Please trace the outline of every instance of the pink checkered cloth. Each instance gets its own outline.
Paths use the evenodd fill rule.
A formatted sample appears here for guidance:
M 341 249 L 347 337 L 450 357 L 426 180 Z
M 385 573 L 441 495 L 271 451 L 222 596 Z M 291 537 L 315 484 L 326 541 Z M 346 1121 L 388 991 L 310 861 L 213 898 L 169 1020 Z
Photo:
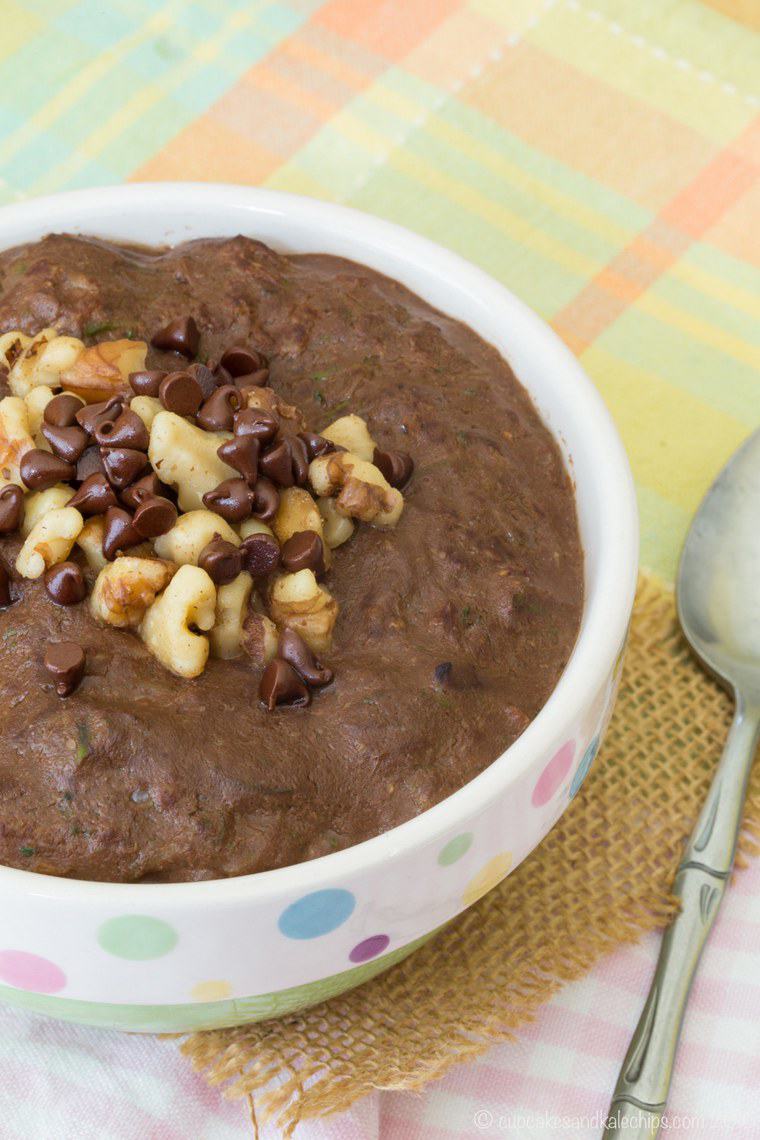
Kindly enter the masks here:
M 299 1128 L 297 1140 L 459 1140 L 466 1137 L 517 1137 L 522 1140 L 597 1140 L 615 1078 L 651 978 L 659 940 L 652 936 L 640 944 L 613 954 L 577 983 L 566 987 L 514 1043 L 493 1049 L 477 1062 L 463 1065 L 421 1094 L 377 1093 L 346 1115 Z M 226 1101 L 193 1072 L 170 1042 L 72 1026 L 0 1007 L 0 1140 L 243 1140 L 254 1135 L 247 1104 Z M 760 860 L 736 878 L 709 943 L 689 1006 L 669 1108 L 668 1134 L 700 1140 L 760 1140 Z M 261 1140 L 273 1140 L 280 1135 L 276 1128 L 263 1127 Z

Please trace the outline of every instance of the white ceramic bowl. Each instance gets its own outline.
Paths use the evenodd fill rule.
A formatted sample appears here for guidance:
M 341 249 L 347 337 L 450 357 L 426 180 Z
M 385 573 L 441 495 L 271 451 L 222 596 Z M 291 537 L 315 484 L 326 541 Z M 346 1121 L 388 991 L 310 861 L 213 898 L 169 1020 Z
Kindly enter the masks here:
M 480 776 L 424 814 L 374 839 L 305 864 L 228 880 L 182 884 L 108 884 L 68 880 L 0 867 L 0 999 L 71 1020 L 144 1031 L 176 1031 L 233 1024 L 286 1012 L 343 991 L 394 963 L 513 870 L 545 836 L 577 790 L 590 765 L 614 701 L 620 659 L 633 600 L 637 559 L 637 518 L 631 475 L 621 443 L 600 397 L 568 350 L 539 318 L 497 282 L 456 255 L 401 228 L 346 208 L 281 193 L 222 185 L 148 184 L 82 191 L 32 201 L 0 209 L 0 245 L 2 249 L 61 230 L 145 243 L 175 243 L 198 236 L 252 235 L 283 251 L 322 251 L 354 259 L 399 280 L 436 307 L 464 321 L 505 355 L 562 447 L 575 481 L 585 559 L 586 601 L 578 643 L 554 693 L 524 734 Z

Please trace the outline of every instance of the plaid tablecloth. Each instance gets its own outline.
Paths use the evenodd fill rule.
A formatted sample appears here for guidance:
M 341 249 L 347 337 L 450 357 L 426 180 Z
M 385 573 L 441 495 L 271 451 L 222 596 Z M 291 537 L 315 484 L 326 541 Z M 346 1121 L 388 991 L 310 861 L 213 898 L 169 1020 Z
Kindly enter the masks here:
M 341 201 L 408 225 L 482 265 L 536 308 L 571 345 L 607 400 L 628 447 L 636 476 L 645 564 L 669 577 L 689 518 L 716 469 L 760 418 L 760 9 L 758 0 L 296 0 L 278 3 L 245 0 L 3 0 L 0 45 L 0 202 L 66 188 L 142 179 L 182 178 L 261 184 Z M 483 1134 L 552 1137 L 573 1134 L 547 1115 L 581 1116 L 602 1108 L 647 983 L 655 943 L 622 953 L 560 997 L 519 1043 L 451 1076 L 422 1100 L 391 1094 L 363 1106 L 351 1120 L 314 1129 L 319 1136 L 435 1137 Z M 0 1137 L 231 1137 L 246 1134 L 241 1107 L 226 1107 L 183 1069 L 167 1045 L 72 1029 L 3 1011 L 0 1062 Z M 760 1137 L 751 1109 L 760 1074 L 760 872 L 740 878 L 714 941 L 691 1011 L 672 1108 L 691 1117 L 690 1136 Z

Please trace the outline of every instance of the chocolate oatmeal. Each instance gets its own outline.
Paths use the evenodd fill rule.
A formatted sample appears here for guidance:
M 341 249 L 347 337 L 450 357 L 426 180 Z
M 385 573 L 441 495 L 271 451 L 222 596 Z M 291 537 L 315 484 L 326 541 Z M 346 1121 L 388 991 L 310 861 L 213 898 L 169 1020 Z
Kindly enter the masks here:
M 52 874 L 117 881 L 184 880 L 230 876 L 294 863 L 354 844 L 413 817 L 463 785 L 497 757 L 539 712 L 563 670 L 577 635 L 583 599 L 583 566 L 572 487 L 555 443 L 503 359 L 469 329 L 434 310 L 403 287 L 360 265 L 326 255 L 281 256 L 251 239 L 199 240 L 167 251 L 123 247 L 92 239 L 56 235 L 0 255 L 0 797 L 0 862 Z

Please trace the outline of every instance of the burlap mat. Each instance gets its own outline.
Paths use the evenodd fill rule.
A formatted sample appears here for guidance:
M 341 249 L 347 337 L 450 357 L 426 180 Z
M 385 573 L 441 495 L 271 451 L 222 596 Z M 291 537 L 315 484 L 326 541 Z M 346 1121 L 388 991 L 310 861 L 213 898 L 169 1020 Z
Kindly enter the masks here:
M 227 1095 L 251 1097 L 252 1119 L 274 1119 L 287 1137 L 300 1121 L 340 1111 L 375 1089 L 418 1089 L 460 1062 L 510 1038 L 562 984 L 583 974 L 601 955 L 668 922 L 675 906 L 669 888 L 682 845 L 705 793 L 730 722 L 731 702 L 693 661 L 678 631 L 671 592 L 646 576 L 640 582 L 619 700 L 603 747 L 582 790 L 542 845 L 502 884 L 404 962 L 359 989 L 300 1014 L 242 1028 L 196 1034 L 183 1041 L 182 1050 L 212 1084 L 225 1084 Z M 739 859 L 760 851 L 760 768 L 755 768 Z

